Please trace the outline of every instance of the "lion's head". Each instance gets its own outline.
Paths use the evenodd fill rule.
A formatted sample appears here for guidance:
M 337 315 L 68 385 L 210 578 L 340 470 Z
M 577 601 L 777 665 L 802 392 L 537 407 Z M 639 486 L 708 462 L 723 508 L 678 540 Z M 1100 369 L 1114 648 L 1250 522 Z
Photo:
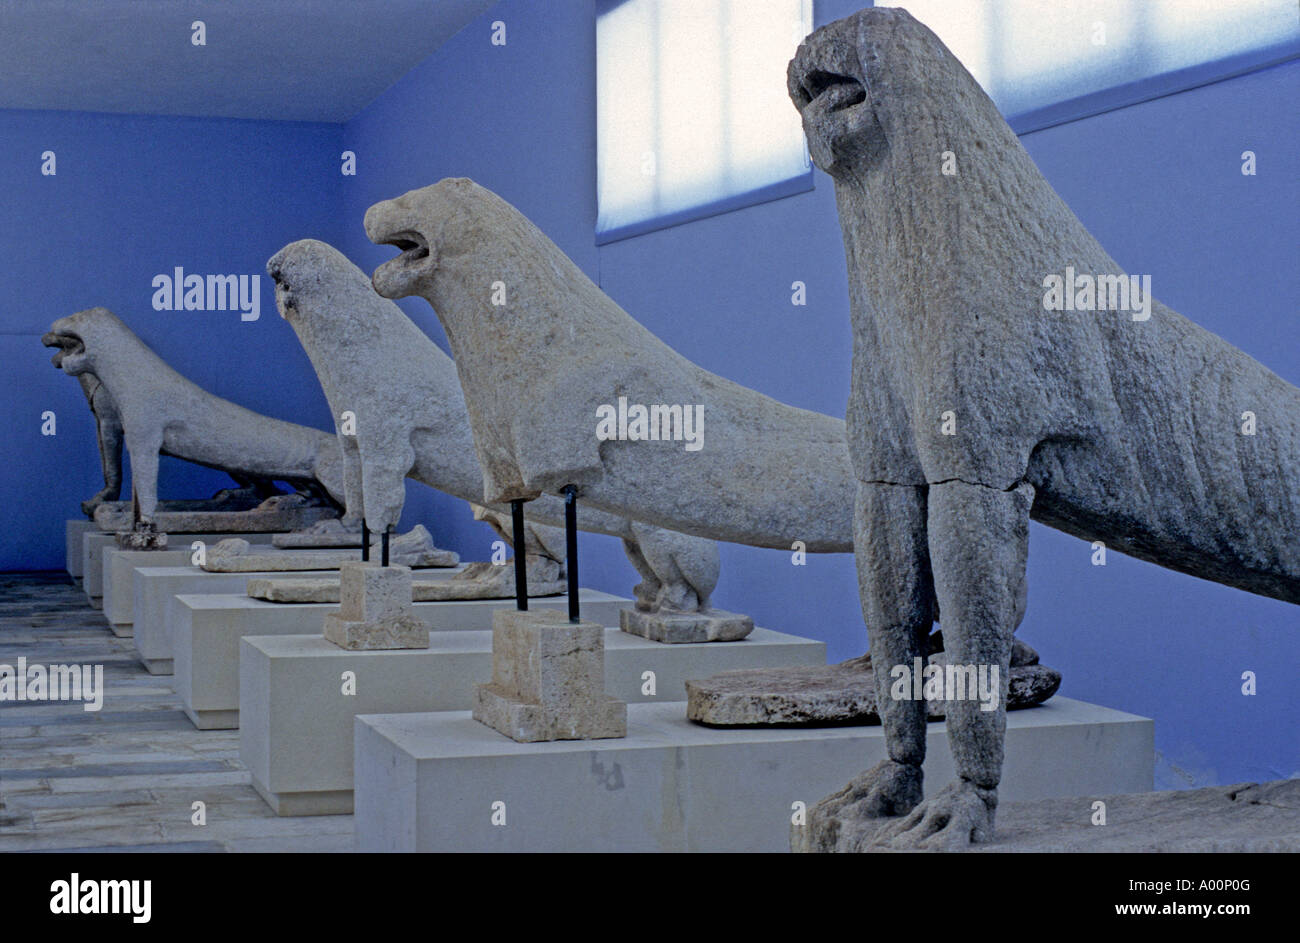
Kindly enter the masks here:
M 288 244 L 267 260 L 266 269 L 275 284 L 275 300 L 280 316 L 292 323 L 298 312 L 295 291 L 301 288 L 307 279 L 315 280 L 323 267 L 316 263 L 332 249 L 324 243 L 311 239 L 305 239 Z
M 466 178 L 446 178 L 434 184 L 374 205 L 366 213 L 364 223 L 367 235 L 375 244 L 392 245 L 403 251 L 399 256 L 375 269 L 372 280 L 374 288 L 381 296 L 392 299 L 425 293 L 437 271 L 441 254 L 445 251 L 455 252 L 453 239 L 463 244 L 480 225 L 482 202 L 493 194 Z
M 787 91 L 801 116 L 812 159 L 817 166 L 837 179 L 854 178 L 877 165 L 898 131 L 927 121 L 945 123 L 952 105 L 972 92 L 984 96 L 978 85 L 932 32 L 903 9 L 869 8 L 815 30 L 799 47 L 787 70 Z
M 280 315 L 297 329 L 309 318 L 319 326 L 322 315 L 337 315 L 341 318 L 354 317 L 357 311 L 348 298 L 362 288 L 370 294 L 370 286 L 365 275 L 339 251 L 326 243 L 313 239 L 302 239 L 289 244 L 274 254 L 267 262 L 267 272 L 275 283 L 275 300 Z M 328 299 L 332 304 L 310 304 L 312 300 Z M 304 303 L 308 303 L 309 311 L 303 308 Z
M 116 316 L 106 308 L 94 307 L 57 320 L 51 326 L 50 330 L 41 339 L 45 347 L 58 348 L 51 362 L 70 376 L 95 373 L 95 351 L 101 346 L 100 342 L 112 334 L 119 334 L 124 327 Z

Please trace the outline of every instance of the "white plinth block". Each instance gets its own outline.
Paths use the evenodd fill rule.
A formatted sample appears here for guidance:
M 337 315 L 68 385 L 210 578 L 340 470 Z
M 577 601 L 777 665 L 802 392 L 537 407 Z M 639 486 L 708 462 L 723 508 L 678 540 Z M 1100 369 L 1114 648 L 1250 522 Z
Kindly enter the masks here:
M 243 637 L 240 652 L 240 759 L 250 770 L 255 787 L 279 815 L 343 814 L 352 812 L 353 762 L 353 719 L 356 714 L 465 710 L 471 707 L 474 687 L 491 676 L 491 631 L 433 633 L 427 651 L 346 652 L 317 635 Z M 825 643 L 758 628 L 744 642 L 665 645 L 606 627 L 605 685 L 610 694 L 629 703 L 683 700 L 686 681 L 730 669 L 825 664 Z M 344 694 L 344 672 L 352 672 L 355 693 Z
M 102 553 L 102 565 L 104 570 L 102 582 L 103 591 L 102 604 L 104 615 L 114 633 L 120 637 L 129 637 L 133 636 L 134 611 L 134 574 L 138 567 L 167 567 L 182 566 L 190 562 L 191 552 L 187 549 L 181 548 L 156 551 L 130 551 L 108 547 Z
M 293 579 L 297 575 L 278 572 L 221 573 L 210 572 L 191 566 L 180 567 L 136 568 L 133 575 L 134 643 L 138 656 L 151 674 L 170 675 L 174 670 L 171 626 L 175 624 L 175 598 L 179 595 L 246 595 L 248 583 L 254 578 Z M 462 570 L 462 566 L 434 571 L 422 571 L 421 579 L 445 579 Z M 315 633 L 317 629 L 313 627 L 303 631 Z
M 355 722 L 355 835 L 359 851 L 555 852 L 559 851 L 788 852 L 794 803 L 814 804 L 887 755 L 881 727 L 717 730 L 686 721 L 686 703 L 630 704 L 626 739 L 518 743 L 473 721 L 468 712 L 359 715 Z M 1059 696 L 1039 707 L 1007 714 L 1006 756 L 1000 793 L 1002 801 L 1149 791 L 1154 778 L 1153 721 Z M 924 788 L 931 796 L 955 777 L 943 723 L 929 724 Z
M 325 613 L 338 610 L 335 604 L 278 604 L 236 595 L 179 595 L 172 608 L 171 636 L 173 647 L 174 687 L 189 718 L 201 729 L 233 729 L 239 727 L 239 640 L 244 636 L 322 634 Z M 490 628 L 493 610 L 515 605 L 507 599 L 414 603 L 412 612 L 436 633 Z M 628 599 L 585 588 L 580 597 L 584 612 L 603 624 L 618 624 L 618 609 L 632 604 Z M 530 600 L 534 608 L 567 608 L 566 596 Z
M 74 580 L 81 581 L 83 575 L 82 538 L 86 533 L 98 532 L 98 528 L 93 521 L 86 519 L 67 519 L 65 523 L 65 544 L 66 570 Z

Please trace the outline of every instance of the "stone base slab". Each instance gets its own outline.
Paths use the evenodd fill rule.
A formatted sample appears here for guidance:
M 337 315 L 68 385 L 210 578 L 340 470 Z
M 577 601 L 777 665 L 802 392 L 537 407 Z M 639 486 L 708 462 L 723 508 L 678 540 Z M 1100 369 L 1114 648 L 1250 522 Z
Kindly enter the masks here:
M 718 727 L 791 725 L 798 726 L 821 726 L 841 724 L 880 724 L 874 680 L 869 661 L 861 656 L 836 665 L 748 669 L 725 672 L 687 682 L 688 718 L 699 723 Z M 1061 684 L 1061 673 L 1042 665 L 1010 666 L 1006 707 L 1009 711 L 1033 707 L 1053 696 Z M 926 700 L 929 720 L 943 719 L 946 702 Z
M 229 553 L 220 551 L 209 555 L 204 567 L 207 572 L 221 573 L 280 572 L 286 573 L 337 570 L 345 563 L 360 561 L 359 550 L 287 550 L 257 547 L 248 552 Z M 413 555 L 394 554 L 390 558 L 390 562 L 417 568 L 452 568 L 459 564 L 459 555 L 452 551 L 436 549 Z M 372 553 L 372 560 L 379 561 L 379 553 Z
M 228 729 L 238 728 L 239 684 L 239 639 L 247 635 L 321 635 L 325 614 L 336 608 L 328 604 L 282 605 L 235 595 L 178 595 L 172 608 L 171 636 L 173 648 L 174 687 L 188 716 L 201 729 L 214 729 L 219 725 Z M 476 600 L 459 602 L 415 603 L 413 613 L 437 633 L 487 628 L 491 623 L 493 611 L 509 603 Z M 628 604 L 628 599 L 584 588 L 580 597 L 584 611 L 594 620 L 613 623 L 619 608 Z M 565 597 L 534 601 L 534 608 L 567 608 Z
M 659 642 L 673 644 L 739 640 L 748 636 L 754 627 L 752 617 L 710 608 L 693 613 L 651 613 L 636 609 L 625 609 L 620 614 L 620 627 L 622 631 Z
M 94 530 L 82 533 L 82 585 L 94 608 L 101 608 L 104 591 L 103 553 L 107 549 L 117 550 L 116 534 Z M 196 540 L 204 542 L 209 548 L 215 543 L 233 535 L 226 533 L 204 533 L 185 536 L 184 548 L 180 545 L 178 537 L 176 550 L 187 548 Z M 271 534 L 249 536 L 252 541 L 269 542 Z
M 252 598 L 278 603 L 339 603 L 341 580 L 328 578 L 259 578 L 248 581 L 247 594 Z M 514 599 L 513 591 L 501 592 L 494 584 L 462 579 L 438 579 L 422 574 L 420 579 L 412 580 L 413 602 L 425 602 L 488 599 Z M 529 598 L 558 595 L 566 590 L 562 580 L 529 584 Z
M 152 519 L 158 531 L 179 534 L 226 532 L 240 535 L 255 534 L 269 534 L 298 530 L 308 527 L 320 520 L 339 517 L 336 508 L 325 506 L 299 506 L 237 511 L 174 511 L 158 510 Z M 102 505 L 96 509 L 95 522 L 102 529 L 112 531 L 124 531 L 132 529 L 133 517 L 129 503 L 118 502 Z
M 277 573 L 210 573 L 194 566 L 136 567 L 133 572 L 133 595 L 135 649 L 146 669 L 155 674 L 171 674 L 174 670 L 171 626 L 175 624 L 175 598 L 179 595 L 245 595 L 250 583 L 266 579 L 274 583 L 294 580 Z M 421 580 L 442 581 L 461 571 L 459 567 L 422 574 Z M 319 631 L 319 624 L 301 631 L 315 633 Z
M 491 631 L 433 633 L 427 651 L 347 652 L 315 635 L 244 637 L 240 644 L 240 755 L 260 793 L 280 815 L 348 813 L 352 812 L 353 759 L 353 717 L 359 713 L 392 713 L 470 710 L 475 686 L 491 677 Z M 686 679 L 742 666 L 820 665 L 825 661 L 825 643 L 760 628 L 736 645 L 689 644 L 666 646 L 610 628 L 605 628 L 605 684 L 610 694 L 629 703 L 683 700 Z M 355 695 L 342 694 L 342 672 L 355 672 Z M 644 673 L 654 672 L 654 692 L 649 693 Z
M 1247 783 L 1187 790 L 1100 795 L 1000 803 L 996 815 L 994 840 L 963 848 L 964 853 L 1217 853 L 1300 853 L 1300 778 L 1262 783 Z M 1093 824 L 1093 803 L 1099 800 L 1105 804 L 1106 824 Z M 889 849 L 869 848 L 870 852 L 885 852 Z
M 429 646 L 430 635 L 428 625 L 414 617 L 398 616 L 372 621 L 355 621 L 344 619 L 339 612 L 327 612 L 324 618 L 323 638 L 342 649 L 354 651 L 425 649 Z
M 359 715 L 355 722 L 355 831 L 358 851 L 575 852 L 788 852 L 793 804 L 811 805 L 887 755 L 881 728 L 716 730 L 689 723 L 683 702 L 630 705 L 626 739 L 518 744 L 474 722 L 468 712 Z M 1152 720 L 1058 696 L 1044 706 L 1008 715 L 1003 801 L 1070 795 L 1084 797 L 1150 790 L 1154 766 Z M 934 793 L 955 776 L 943 724 L 931 723 L 927 734 L 926 793 Z M 505 803 L 506 825 L 492 825 L 495 802 Z
M 477 687 L 473 715 L 476 721 L 518 742 L 540 742 L 566 740 L 592 740 L 626 737 L 626 703 L 607 695 L 576 719 L 567 721 L 541 705 L 523 700 L 490 684 Z

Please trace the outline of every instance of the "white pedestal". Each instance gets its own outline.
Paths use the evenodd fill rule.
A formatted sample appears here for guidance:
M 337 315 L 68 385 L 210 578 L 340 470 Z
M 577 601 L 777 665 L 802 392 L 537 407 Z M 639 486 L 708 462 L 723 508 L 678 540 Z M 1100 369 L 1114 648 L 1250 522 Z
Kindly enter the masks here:
M 240 759 L 250 770 L 255 787 L 279 815 L 339 814 L 352 812 L 353 760 L 353 718 L 357 714 L 468 710 L 475 686 L 491 677 L 491 631 L 434 633 L 431 648 L 423 651 L 348 652 L 315 635 L 243 637 L 240 652 Z M 684 700 L 684 681 L 731 669 L 825 664 L 825 643 L 758 628 L 742 642 L 663 645 L 607 627 L 605 634 L 606 692 L 628 703 Z M 355 673 L 355 695 L 342 694 L 342 676 L 346 670 Z M 646 670 L 655 672 L 655 695 L 644 693 Z
M 201 729 L 233 729 L 239 727 L 239 639 L 245 636 L 318 634 L 323 631 L 324 613 L 339 609 L 336 603 L 304 604 L 277 604 L 235 595 L 182 595 L 175 597 L 171 629 L 174 663 L 174 687 L 189 718 Z M 414 603 L 414 616 L 428 622 L 432 632 L 478 630 L 490 626 L 493 609 L 515 605 L 509 600 L 477 600 L 446 602 Z M 617 623 L 619 609 L 633 604 L 629 599 L 583 588 L 580 596 L 584 617 L 605 623 Z M 537 608 L 567 608 L 566 596 L 530 599 L 530 606 Z
M 355 723 L 355 832 L 358 851 L 573 852 L 788 852 L 793 803 L 813 804 L 886 756 L 882 727 L 720 730 L 702 727 L 685 720 L 685 702 L 630 704 L 626 739 L 519 744 L 472 720 L 468 711 L 357 716 Z M 1059 696 L 1038 708 L 1009 712 L 1001 800 L 1150 791 L 1154 779 L 1153 721 Z M 931 796 L 955 776 L 943 723 L 929 724 L 925 790 Z M 505 825 L 493 825 L 493 803 L 504 802 Z
M 174 669 L 173 660 L 172 627 L 175 621 L 175 598 L 179 595 L 246 595 L 249 580 L 257 578 L 300 578 L 305 575 L 316 578 L 328 576 L 328 572 L 296 573 L 275 572 L 211 573 L 194 566 L 150 567 L 137 566 L 133 573 L 133 628 L 135 649 L 142 663 L 151 674 L 170 675 Z M 420 580 L 449 578 L 464 568 L 463 564 L 456 567 L 420 570 Z M 319 632 L 319 627 L 303 631 Z
M 88 519 L 67 519 L 65 523 L 65 552 L 67 573 L 79 582 L 83 576 L 82 537 L 87 533 L 99 531 L 94 522 Z
M 107 549 L 117 550 L 116 534 L 88 531 L 82 536 L 82 584 L 93 608 L 102 608 L 102 599 L 104 592 L 103 552 Z M 216 533 L 212 534 L 189 534 L 169 535 L 169 552 L 174 543 L 176 549 L 189 548 L 193 541 L 198 540 L 210 545 L 228 537 L 243 537 L 253 543 L 269 543 L 274 534 L 241 534 Z
M 157 551 L 129 551 L 116 549 L 111 546 L 102 550 L 103 582 L 102 606 L 104 615 L 115 635 L 119 637 L 131 637 L 133 633 L 134 611 L 134 571 L 140 567 L 184 566 L 190 560 L 191 551 L 187 549 L 172 549 Z

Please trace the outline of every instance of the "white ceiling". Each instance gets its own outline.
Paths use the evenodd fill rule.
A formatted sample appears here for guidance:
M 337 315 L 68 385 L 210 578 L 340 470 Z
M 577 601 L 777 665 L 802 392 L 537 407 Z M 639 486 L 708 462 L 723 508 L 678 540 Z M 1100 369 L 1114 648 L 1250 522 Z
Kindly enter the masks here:
M 346 121 L 463 27 L 491 7 L 496 0 L 0 0 L 0 108 L 66 110 L 335 122 Z M 198 19 L 206 23 L 206 47 L 191 44 L 191 24 Z

